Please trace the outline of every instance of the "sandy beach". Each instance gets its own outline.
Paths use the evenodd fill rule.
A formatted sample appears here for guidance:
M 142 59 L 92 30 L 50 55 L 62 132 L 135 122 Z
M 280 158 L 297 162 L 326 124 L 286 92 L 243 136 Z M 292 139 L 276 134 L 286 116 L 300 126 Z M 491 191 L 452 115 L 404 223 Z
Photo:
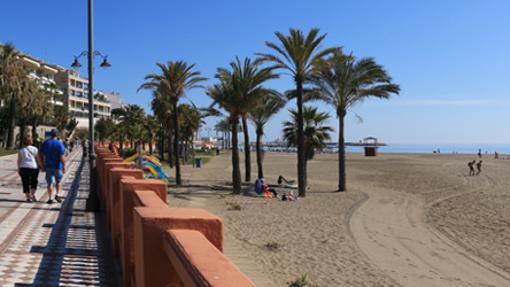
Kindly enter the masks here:
M 506 187 L 510 181 L 510 160 L 498 160 L 485 156 L 482 175 L 469 177 L 467 162 L 475 157 L 466 155 L 436 155 L 384 154 L 374 158 L 366 158 L 356 154 L 348 154 L 348 192 L 336 194 L 337 176 L 336 154 L 320 154 L 308 164 L 309 186 L 308 196 L 294 203 L 243 196 L 229 196 L 227 188 L 231 175 L 230 158 L 227 153 L 214 158 L 200 170 L 185 166 L 183 170 L 184 187 L 171 189 L 170 206 L 192 206 L 204 208 L 223 218 L 225 226 L 225 254 L 260 286 L 283 286 L 305 273 L 316 286 L 510 286 L 510 222 L 510 195 Z M 272 184 L 280 174 L 292 179 L 296 179 L 296 155 L 282 153 L 267 153 L 264 161 L 266 178 Z M 256 169 L 254 165 L 252 178 L 256 178 Z

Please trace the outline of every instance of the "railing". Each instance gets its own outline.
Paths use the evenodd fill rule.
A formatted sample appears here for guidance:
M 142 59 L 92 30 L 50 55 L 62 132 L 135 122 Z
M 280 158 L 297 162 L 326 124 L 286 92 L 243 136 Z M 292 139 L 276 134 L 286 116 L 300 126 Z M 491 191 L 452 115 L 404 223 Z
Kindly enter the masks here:
M 227 286 L 255 286 L 223 253 L 223 223 L 222 219 L 202 209 L 192 208 L 170 208 L 167 204 L 167 183 L 159 180 L 146 180 L 142 170 L 122 161 L 120 157 L 103 147 L 97 146 L 97 174 L 101 192 L 102 206 L 107 216 L 107 223 L 112 236 L 113 249 L 121 261 L 124 286 Z

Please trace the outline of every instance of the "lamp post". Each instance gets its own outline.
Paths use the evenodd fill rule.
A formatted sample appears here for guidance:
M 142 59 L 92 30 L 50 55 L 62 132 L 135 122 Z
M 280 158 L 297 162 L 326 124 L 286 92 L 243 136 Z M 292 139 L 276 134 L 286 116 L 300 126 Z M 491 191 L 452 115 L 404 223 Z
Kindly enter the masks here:
M 88 89 L 89 117 L 89 165 L 90 171 L 89 180 L 90 188 L 86 206 L 87 211 L 98 211 L 100 206 L 98 192 L 96 184 L 96 157 L 94 145 L 94 109 L 93 66 L 93 60 L 95 56 L 99 56 L 103 58 L 103 62 L 99 66 L 103 68 L 107 68 L 111 66 L 107 59 L 107 56 L 102 54 L 98 51 L 94 51 L 93 46 L 93 0 L 88 0 L 88 50 L 83 52 L 79 55 L 74 57 L 74 61 L 70 67 L 77 68 L 82 67 L 78 60 L 81 57 L 87 55 L 88 61 L 88 78 L 89 82 Z

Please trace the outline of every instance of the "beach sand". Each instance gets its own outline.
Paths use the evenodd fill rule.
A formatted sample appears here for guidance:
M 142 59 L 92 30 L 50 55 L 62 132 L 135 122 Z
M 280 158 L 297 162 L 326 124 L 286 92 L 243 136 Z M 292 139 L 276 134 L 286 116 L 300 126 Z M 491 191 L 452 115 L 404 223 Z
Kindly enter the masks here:
M 223 218 L 225 226 L 225 254 L 260 286 L 286 286 L 288 282 L 306 273 L 312 283 L 322 286 L 510 286 L 510 232 L 509 191 L 504 189 L 510 181 L 510 160 L 498 160 L 485 157 L 482 175 L 469 177 L 467 163 L 474 156 L 460 155 L 424 155 L 384 154 L 374 158 L 366 158 L 356 154 L 349 154 L 347 164 L 348 193 L 334 193 L 337 185 L 337 160 L 334 154 L 320 154 L 308 164 L 309 189 L 307 197 L 295 202 L 287 202 L 242 196 L 228 195 L 227 187 L 231 177 L 230 155 L 224 154 L 215 158 L 201 169 L 183 168 L 184 186 L 173 190 L 169 200 L 170 206 L 192 206 L 204 208 Z M 280 174 L 291 179 L 296 179 L 296 154 L 267 153 L 264 162 L 266 178 L 272 184 Z M 256 178 L 256 168 L 254 164 L 252 178 Z

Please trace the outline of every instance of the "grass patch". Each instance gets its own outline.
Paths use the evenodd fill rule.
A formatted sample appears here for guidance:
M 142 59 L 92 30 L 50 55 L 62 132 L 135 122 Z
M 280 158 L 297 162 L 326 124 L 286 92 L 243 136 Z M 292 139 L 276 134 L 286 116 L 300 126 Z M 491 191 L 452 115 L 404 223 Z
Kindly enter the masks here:
M 227 210 L 232 211 L 238 211 L 242 210 L 241 204 L 240 206 L 238 203 L 226 202 L 227 208 Z
M 233 194 L 229 192 L 227 193 L 218 193 L 218 195 L 220 199 L 224 199 L 228 197 L 233 195 Z
M 287 282 L 288 286 L 289 287 L 318 287 L 318 285 L 310 282 L 306 273 L 300 277 L 296 279 L 293 281 Z
M 17 153 L 17 150 L 13 149 L 15 150 L 9 150 L 1 148 L 0 149 L 0 156 L 4 156 L 13 154 Z

